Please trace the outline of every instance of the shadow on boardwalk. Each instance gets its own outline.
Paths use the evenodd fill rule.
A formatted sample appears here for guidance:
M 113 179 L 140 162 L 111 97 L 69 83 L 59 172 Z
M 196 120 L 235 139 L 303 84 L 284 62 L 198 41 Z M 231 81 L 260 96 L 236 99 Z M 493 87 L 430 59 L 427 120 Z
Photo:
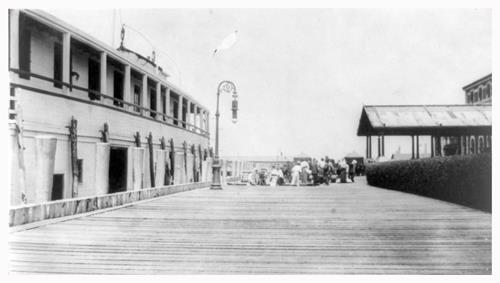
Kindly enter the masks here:
M 491 274 L 491 214 L 436 200 L 367 186 L 361 178 L 358 183 L 313 187 L 256 187 L 234 186 L 221 191 L 204 189 L 177 194 L 117 210 L 62 222 L 11 234 L 9 240 L 10 273 L 80 273 L 103 274 L 178 274 L 182 273 L 249 274 L 301 274 L 305 273 L 336 274 Z

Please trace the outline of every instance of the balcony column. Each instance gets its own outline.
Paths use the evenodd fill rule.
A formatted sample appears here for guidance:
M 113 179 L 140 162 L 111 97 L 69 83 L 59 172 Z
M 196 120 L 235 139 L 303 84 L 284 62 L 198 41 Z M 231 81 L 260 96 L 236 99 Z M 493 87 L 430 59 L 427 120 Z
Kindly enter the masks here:
M 195 114 L 196 107 L 195 103 L 191 102 L 190 103 L 189 109 L 190 117 L 190 124 L 193 125 L 189 128 L 193 131 L 195 131 L 195 122 L 196 124 L 195 117 L 196 119 Z
M 128 103 L 133 103 L 133 100 L 131 96 L 131 66 L 129 65 L 125 65 L 124 68 L 124 83 L 123 90 L 124 94 L 123 96 L 123 100 Z M 133 110 L 133 108 L 130 108 L 129 105 L 124 104 L 124 109 L 127 110 Z
M 9 30 L 10 34 L 9 33 L 10 55 L 9 60 L 10 68 L 15 69 L 19 69 L 19 10 L 15 9 L 10 10 L 9 26 L 10 26 Z
M 197 132 L 197 105 L 194 103 L 192 103 L 193 107 L 192 120 L 193 127 L 192 127 L 194 132 Z
M 170 88 L 167 87 L 166 90 L 165 94 L 166 96 L 166 113 L 165 113 L 167 116 L 171 116 L 172 115 L 170 111 Z M 170 121 L 169 118 L 166 118 L 167 124 Z
M 195 104 L 194 103 L 193 110 L 193 123 L 194 127 L 193 128 L 194 132 L 198 132 L 198 106 Z
M 63 83 L 65 83 L 69 84 L 70 82 L 70 58 L 71 52 L 70 54 L 71 44 L 71 37 L 69 33 L 65 32 L 64 34 L 63 32 L 62 47 L 62 79 Z M 65 94 L 69 94 L 70 89 L 66 86 L 63 86 L 63 91 Z
M 197 122 L 198 124 L 197 117 L 197 106 L 194 102 L 193 105 L 193 131 L 195 132 L 199 131 L 197 129 L 198 125 Z
M 201 116 L 201 111 L 200 107 L 197 106 L 195 111 L 196 119 L 195 117 L 196 122 L 197 123 L 195 123 L 197 127 L 198 127 L 197 132 L 200 132 L 202 128 L 201 123 L 202 125 Z
M 156 87 L 156 111 L 159 113 L 163 113 L 163 108 L 161 97 L 161 84 L 158 80 Z M 163 122 L 163 115 L 161 115 L 157 114 L 156 117 L 157 120 L 162 120 Z
M 107 95 L 107 54 L 104 52 L 100 52 L 100 87 L 99 92 L 102 94 Z
M 208 111 L 206 111 L 206 132 L 209 133 L 210 131 L 210 121 L 209 123 L 210 116 L 210 112 Z
M 183 121 L 184 122 L 182 118 L 183 118 L 183 98 L 180 94 L 179 96 L 178 103 L 178 121 L 178 126 L 182 127 L 180 128 L 184 127 L 183 125 Z
M 192 104 L 190 100 L 187 100 L 186 117 L 186 129 L 191 130 L 192 130 L 192 126 L 189 124 L 192 124 L 191 115 L 191 106 Z
M 200 108 L 200 131 L 205 131 L 205 127 L 206 123 L 205 118 L 205 112 L 203 108 Z
M 147 100 L 148 86 L 147 84 L 148 78 L 146 74 L 143 74 L 142 81 L 142 89 L 140 105 L 145 108 L 149 108 L 147 106 Z M 143 115 L 147 115 L 148 113 L 145 112 L 144 109 L 141 109 L 140 113 Z

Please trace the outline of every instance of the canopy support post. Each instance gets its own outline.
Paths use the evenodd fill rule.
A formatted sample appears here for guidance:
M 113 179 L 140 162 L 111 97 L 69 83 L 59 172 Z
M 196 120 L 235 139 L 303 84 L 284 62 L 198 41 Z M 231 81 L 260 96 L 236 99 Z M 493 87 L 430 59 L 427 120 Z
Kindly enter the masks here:
M 414 135 L 411 135 L 412 145 L 412 157 L 410 158 L 415 159 L 415 140 Z

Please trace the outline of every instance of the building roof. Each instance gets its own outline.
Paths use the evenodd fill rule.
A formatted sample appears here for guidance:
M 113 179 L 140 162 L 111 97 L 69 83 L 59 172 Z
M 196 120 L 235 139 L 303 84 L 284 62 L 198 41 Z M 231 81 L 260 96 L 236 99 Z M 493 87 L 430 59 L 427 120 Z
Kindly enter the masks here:
M 358 136 L 386 134 L 384 135 L 440 134 L 440 130 L 445 132 L 442 134 L 459 134 L 467 132 L 472 134 L 476 132 L 491 132 L 492 118 L 491 105 L 378 105 L 374 106 L 364 106 L 362 110 L 358 131 Z
M 489 74 L 463 87 L 462 89 L 466 91 L 468 89 L 484 82 L 485 81 L 491 81 L 492 79 L 492 74 Z

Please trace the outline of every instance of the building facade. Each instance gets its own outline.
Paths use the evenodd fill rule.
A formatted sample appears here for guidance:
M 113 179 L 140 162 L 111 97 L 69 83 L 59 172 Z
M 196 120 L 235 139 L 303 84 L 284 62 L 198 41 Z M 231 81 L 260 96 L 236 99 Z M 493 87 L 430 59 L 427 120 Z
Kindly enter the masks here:
M 20 205 L 61 199 L 105 194 L 165 185 L 204 181 L 211 180 L 211 156 L 209 148 L 209 110 L 190 96 L 167 81 L 168 75 L 155 62 L 122 46 L 116 50 L 44 12 L 36 10 L 9 10 L 9 57 L 10 91 L 9 125 L 11 148 L 11 205 Z
M 492 74 L 488 75 L 479 79 L 463 87 L 465 94 L 465 100 L 466 104 L 492 104 Z

